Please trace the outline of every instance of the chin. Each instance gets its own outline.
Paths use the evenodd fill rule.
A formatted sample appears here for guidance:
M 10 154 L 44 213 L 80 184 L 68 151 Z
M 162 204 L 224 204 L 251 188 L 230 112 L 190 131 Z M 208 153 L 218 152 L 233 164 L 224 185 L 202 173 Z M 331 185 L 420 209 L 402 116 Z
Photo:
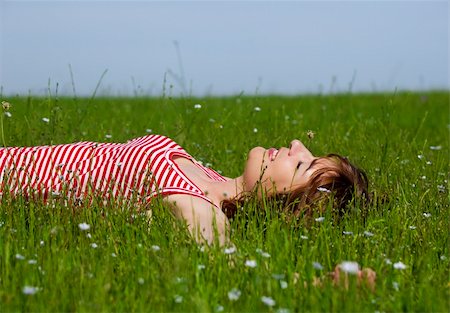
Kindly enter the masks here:
M 252 190 L 261 177 L 262 164 L 264 159 L 264 156 L 266 149 L 262 147 L 256 147 L 249 150 L 248 156 L 245 167 L 243 176 L 244 180 L 245 188 L 248 191 Z
M 251 149 L 248 154 L 248 160 L 253 159 L 253 158 L 260 162 L 263 160 L 264 154 L 266 150 L 265 148 L 261 147 L 255 147 Z

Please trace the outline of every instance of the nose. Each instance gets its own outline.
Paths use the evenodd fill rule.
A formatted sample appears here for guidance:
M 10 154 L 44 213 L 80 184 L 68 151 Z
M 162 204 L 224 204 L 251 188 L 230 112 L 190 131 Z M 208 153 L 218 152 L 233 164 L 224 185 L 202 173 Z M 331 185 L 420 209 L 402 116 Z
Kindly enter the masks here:
M 291 141 L 289 151 L 289 155 L 291 156 L 295 155 L 299 155 L 303 157 L 309 158 L 313 158 L 313 156 L 311 152 L 306 148 L 300 140 L 299 140 L 296 139 Z
M 306 149 L 300 140 L 296 139 L 295 139 L 291 141 L 289 148 L 289 155 L 293 155 L 297 153 L 303 149 Z

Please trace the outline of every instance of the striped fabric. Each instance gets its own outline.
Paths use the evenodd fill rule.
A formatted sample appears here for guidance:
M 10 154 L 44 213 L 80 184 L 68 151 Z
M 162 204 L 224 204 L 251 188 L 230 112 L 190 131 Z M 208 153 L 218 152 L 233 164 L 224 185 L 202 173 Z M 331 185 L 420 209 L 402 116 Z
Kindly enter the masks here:
M 93 197 L 99 197 L 104 200 L 113 199 L 121 199 L 139 202 L 146 202 L 157 195 L 184 194 L 200 197 L 211 203 L 205 195 L 178 167 L 172 160 L 173 157 L 183 157 L 189 159 L 202 170 L 207 176 L 216 181 L 226 181 L 223 177 L 213 170 L 203 166 L 198 162 L 176 143 L 169 138 L 158 135 L 150 135 L 134 139 L 125 143 L 101 143 L 87 142 L 50 146 L 0 148 L 0 193 L 9 192 L 14 195 L 22 194 L 27 197 L 39 197 L 45 200 L 51 197 L 65 197 L 69 202 L 76 203 L 82 202 Z

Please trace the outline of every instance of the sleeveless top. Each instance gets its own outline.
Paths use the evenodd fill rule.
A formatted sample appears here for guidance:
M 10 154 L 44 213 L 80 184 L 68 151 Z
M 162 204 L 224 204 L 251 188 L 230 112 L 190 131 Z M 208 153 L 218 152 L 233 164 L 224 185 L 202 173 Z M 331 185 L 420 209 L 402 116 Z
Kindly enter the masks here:
M 157 195 L 164 196 L 175 194 L 185 194 L 201 198 L 214 205 L 206 196 L 202 190 L 195 185 L 172 160 L 175 157 L 182 157 L 190 160 L 210 178 L 216 181 L 226 181 L 226 179 L 215 171 L 202 165 L 171 139 L 160 135 L 148 135 L 131 140 L 126 143 L 104 143 L 86 142 L 49 146 L 0 148 L 0 195 L 8 191 L 14 195 L 22 194 L 27 197 L 38 197 L 46 200 L 52 197 L 65 197 L 69 202 L 77 204 L 93 197 L 98 197 L 104 200 L 113 199 L 120 199 L 142 203 L 148 202 Z

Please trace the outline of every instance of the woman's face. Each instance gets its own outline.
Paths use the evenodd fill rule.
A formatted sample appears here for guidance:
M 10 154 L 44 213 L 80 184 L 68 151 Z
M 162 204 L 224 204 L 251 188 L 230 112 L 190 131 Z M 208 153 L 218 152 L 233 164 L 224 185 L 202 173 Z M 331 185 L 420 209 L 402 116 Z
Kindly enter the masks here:
M 253 148 L 249 153 L 243 176 L 246 191 L 251 191 L 259 180 L 262 186 L 268 195 L 287 192 L 307 183 L 312 173 L 323 165 L 321 160 L 315 162 L 314 167 L 310 164 L 316 159 L 308 149 L 298 140 L 293 140 L 289 148 L 283 147 L 279 149 L 272 148 L 268 149 L 257 147 Z

